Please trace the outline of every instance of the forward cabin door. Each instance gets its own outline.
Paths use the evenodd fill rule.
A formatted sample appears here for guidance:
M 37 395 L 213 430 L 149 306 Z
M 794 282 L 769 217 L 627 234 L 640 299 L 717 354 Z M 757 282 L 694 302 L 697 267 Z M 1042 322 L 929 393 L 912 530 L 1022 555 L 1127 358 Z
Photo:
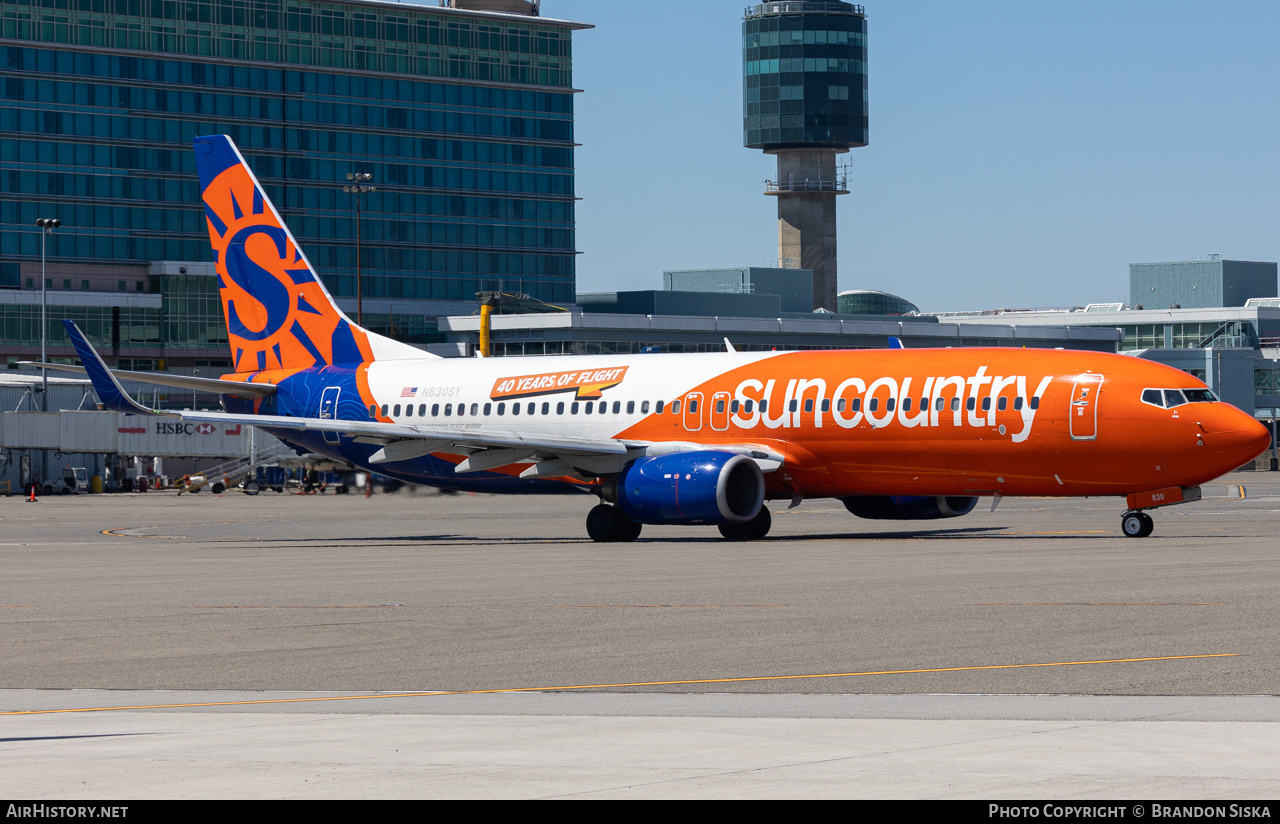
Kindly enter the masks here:
M 1097 425 L 1098 403 L 1103 376 L 1099 374 L 1087 373 L 1078 376 L 1073 386 L 1069 416 L 1071 437 L 1075 440 L 1094 440 L 1097 436 Z
M 331 420 L 336 418 L 337 403 L 342 387 L 326 387 L 323 392 L 318 417 L 323 420 Z M 325 442 L 331 444 L 338 444 L 340 438 L 339 433 L 327 431 L 323 433 Z

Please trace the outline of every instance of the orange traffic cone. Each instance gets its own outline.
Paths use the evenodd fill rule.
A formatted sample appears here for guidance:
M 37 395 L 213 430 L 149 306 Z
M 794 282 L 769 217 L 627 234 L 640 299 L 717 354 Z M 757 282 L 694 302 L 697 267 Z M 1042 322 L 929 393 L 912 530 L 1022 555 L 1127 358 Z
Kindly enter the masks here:
M 35 483 L 32 483 L 30 489 L 30 496 L 27 502 L 37 502 L 36 492 L 37 486 Z

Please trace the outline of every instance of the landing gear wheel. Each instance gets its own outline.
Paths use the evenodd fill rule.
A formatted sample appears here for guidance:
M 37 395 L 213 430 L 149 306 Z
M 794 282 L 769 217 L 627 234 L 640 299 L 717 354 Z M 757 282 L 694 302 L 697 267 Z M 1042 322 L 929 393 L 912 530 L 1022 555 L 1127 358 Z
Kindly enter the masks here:
M 732 541 L 758 540 L 764 538 L 768 533 L 771 527 L 771 515 L 767 507 L 762 507 L 756 517 L 747 523 L 727 523 L 719 525 L 719 530 L 723 537 Z
M 605 504 L 594 506 L 589 512 L 586 521 L 587 532 L 593 541 L 605 543 L 614 542 L 629 542 L 637 539 L 641 531 L 641 524 L 630 520 L 617 507 Z
M 1153 532 L 1154 522 L 1151 517 L 1142 512 L 1131 511 L 1124 514 L 1122 518 L 1122 531 L 1126 537 L 1137 538 L 1147 537 Z
M 633 542 L 637 540 L 641 533 L 643 524 L 624 518 L 624 526 L 618 540 L 622 542 Z

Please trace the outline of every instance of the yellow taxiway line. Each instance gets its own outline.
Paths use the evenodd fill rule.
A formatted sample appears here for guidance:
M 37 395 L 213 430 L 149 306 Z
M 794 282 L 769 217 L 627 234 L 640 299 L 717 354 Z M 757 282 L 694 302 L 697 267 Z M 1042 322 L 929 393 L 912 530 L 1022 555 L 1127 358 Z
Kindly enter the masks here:
M 810 679 L 941 673 L 952 672 L 1074 666 L 1236 657 L 1237 653 L 1224 653 L 1099 660 L 934 668 L 922 669 L 744 677 L 734 678 L 697 679 L 642 682 L 448 691 L 435 691 L 342 696 L 332 696 L 234 701 L 53 709 L 0 712 L 0 716 L 9 716 L 138 710 L 171 709 L 299 703 L 390 699 L 420 697 L 566 691 L 708 684 L 717 684 Z

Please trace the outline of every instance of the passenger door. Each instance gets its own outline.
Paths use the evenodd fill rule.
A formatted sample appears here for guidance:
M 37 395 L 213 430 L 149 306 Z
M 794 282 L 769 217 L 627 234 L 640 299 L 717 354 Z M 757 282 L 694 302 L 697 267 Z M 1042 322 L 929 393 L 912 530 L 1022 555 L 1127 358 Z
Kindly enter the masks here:
M 1094 440 L 1097 436 L 1097 422 L 1098 402 L 1103 376 L 1099 374 L 1087 373 L 1078 376 L 1073 386 L 1069 415 L 1071 438 L 1075 440 Z
M 341 391 L 341 387 L 326 387 L 323 392 L 318 417 L 323 420 L 332 420 L 336 418 L 337 412 L 338 399 Z M 327 431 L 323 433 L 325 442 L 336 445 L 340 440 L 340 433 Z

